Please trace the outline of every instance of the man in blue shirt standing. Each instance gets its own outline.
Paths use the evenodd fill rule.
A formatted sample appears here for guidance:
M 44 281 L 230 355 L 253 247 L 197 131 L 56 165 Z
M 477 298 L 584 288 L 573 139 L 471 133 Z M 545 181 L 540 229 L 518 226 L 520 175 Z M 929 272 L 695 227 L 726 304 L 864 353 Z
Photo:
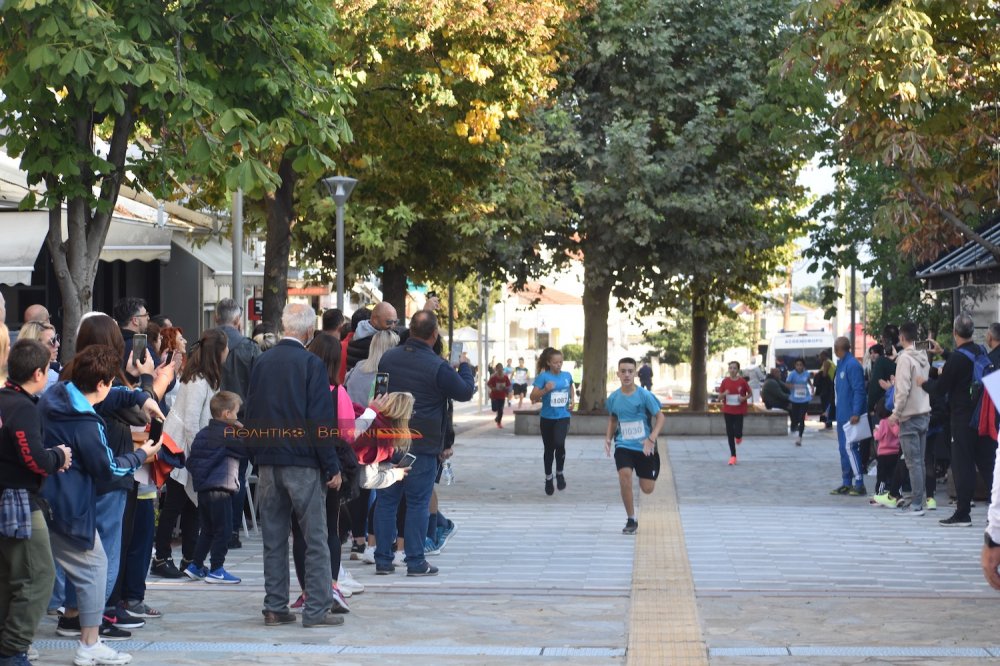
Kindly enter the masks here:
M 613 392 L 606 402 L 609 417 L 605 442 L 605 454 L 610 456 L 613 441 L 615 451 L 614 456 L 619 479 L 621 496 L 627 515 L 627 522 L 621 533 L 628 535 L 636 534 L 638 525 L 635 515 L 632 485 L 633 469 L 639 478 L 640 490 L 647 495 L 653 492 L 660 465 L 656 442 L 665 420 L 659 400 L 649 391 L 635 385 L 636 360 L 626 357 L 619 361 L 617 374 L 621 383 L 621 388 Z
M 866 396 L 863 370 L 861 365 L 851 352 L 851 344 L 847 337 L 838 337 L 834 345 L 834 352 L 838 360 L 835 382 L 837 432 L 838 436 L 842 473 L 842 484 L 830 493 L 836 495 L 866 496 L 866 491 L 863 481 L 863 470 L 861 464 L 858 441 L 848 442 L 844 429 L 846 423 L 857 424 L 862 418 L 866 418 Z

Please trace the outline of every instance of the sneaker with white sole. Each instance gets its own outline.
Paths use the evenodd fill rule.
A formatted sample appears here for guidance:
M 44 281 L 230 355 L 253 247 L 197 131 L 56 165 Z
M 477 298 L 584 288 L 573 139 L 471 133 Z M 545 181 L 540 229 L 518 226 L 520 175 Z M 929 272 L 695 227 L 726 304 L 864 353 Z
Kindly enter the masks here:
M 142 600 L 124 601 L 124 611 L 133 617 L 149 619 L 157 619 L 162 617 L 162 612 L 147 605 Z
M 363 553 L 361 555 L 360 559 L 363 563 L 368 564 L 375 564 L 375 546 L 366 546 Z
M 342 567 L 338 579 L 338 584 L 343 591 L 348 591 L 354 594 L 362 594 L 365 590 L 364 585 L 357 581 L 350 572 Z
M 129 664 L 132 660 L 132 656 L 127 653 L 117 651 L 105 644 L 101 639 L 97 642 L 89 646 L 79 644 L 75 653 L 73 663 L 77 666 L 111 666 Z
M 342 589 L 334 582 L 331 587 L 333 605 L 330 611 L 332 613 L 347 613 L 351 611 Z
M 929 511 L 937 509 L 937 503 L 934 497 L 928 497 L 925 502 L 925 509 Z
M 406 556 L 404 551 L 396 551 L 393 556 L 393 566 L 403 566 L 405 563 L 405 558 Z
M 208 573 L 207 574 L 204 579 L 206 583 L 215 584 L 239 584 L 241 579 L 229 573 L 224 568 L 220 567 Z
M 40 659 L 40 655 L 39 651 L 35 648 L 33 644 L 29 644 L 25 654 L 27 660 L 30 662 Z
M 429 538 L 425 538 L 424 547 L 424 552 L 425 556 L 438 555 L 441 553 L 441 547 L 436 543 Z

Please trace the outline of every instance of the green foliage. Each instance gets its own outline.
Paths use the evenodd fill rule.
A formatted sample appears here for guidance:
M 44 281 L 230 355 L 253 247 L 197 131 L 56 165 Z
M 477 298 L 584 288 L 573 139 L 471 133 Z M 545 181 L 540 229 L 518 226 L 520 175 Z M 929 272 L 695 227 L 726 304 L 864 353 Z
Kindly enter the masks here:
M 1000 248 L 977 237 L 973 230 L 987 213 L 999 207 L 1000 171 L 997 167 L 996 138 L 1000 133 L 1000 116 L 996 111 L 1000 89 L 1000 39 L 1000 13 L 994 0 L 915 0 L 904 2 L 844 2 L 840 0 L 814 0 L 800 3 L 792 17 L 801 34 L 786 54 L 782 68 L 791 78 L 821 83 L 838 103 L 819 114 L 817 126 L 839 129 L 831 156 L 838 164 L 851 163 L 885 169 L 884 190 L 869 227 L 874 235 L 897 242 L 904 252 L 925 259 L 935 256 L 942 248 L 972 237 L 1000 258 Z
M 579 363 L 583 361 L 583 346 L 575 343 L 571 343 L 563 346 L 561 350 L 564 360 Z
M 646 311 L 692 303 L 709 322 L 727 311 L 732 300 L 756 304 L 775 271 L 787 263 L 788 245 L 802 227 L 796 213 L 802 194 L 794 179 L 812 147 L 801 135 L 812 127 L 808 110 L 823 99 L 817 86 L 789 84 L 768 71 L 770 61 L 779 55 L 787 42 L 785 3 L 768 0 L 718 2 L 708 11 L 696 0 L 648 1 L 602 2 L 584 18 L 558 107 L 546 116 L 552 152 L 553 187 L 571 213 L 551 242 L 558 252 L 583 252 L 587 284 L 601 297 L 603 289 Z M 584 383 L 587 409 L 603 389 L 597 374 L 606 364 L 603 335 L 593 335 L 584 369 L 597 368 Z M 607 311 L 588 312 L 588 326 L 607 315 Z
M 475 274 L 498 280 L 513 276 L 522 281 L 538 262 L 535 240 L 552 207 L 538 177 L 542 142 L 527 120 L 552 87 L 561 27 L 572 3 L 559 0 L 505 0 L 487 4 L 462 0 L 361 2 L 337 1 L 346 30 L 338 37 L 351 56 L 351 70 L 360 82 L 356 90 L 357 105 L 348 116 L 355 140 L 338 153 L 339 169 L 361 180 L 351 199 L 346 222 L 348 273 L 364 274 L 391 267 L 418 282 L 460 280 Z M 331 266 L 336 253 L 331 241 L 330 209 L 320 204 L 302 216 L 310 221 L 296 232 L 296 242 L 306 258 Z
M 645 333 L 645 340 L 656 349 L 650 354 L 657 356 L 662 362 L 672 366 L 691 362 L 692 340 L 692 319 L 688 309 L 673 312 L 669 320 L 662 322 L 663 327 L 659 331 Z M 731 349 L 752 347 L 757 341 L 752 321 L 729 317 L 720 317 L 708 334 L 707 352 L 710 357 Z

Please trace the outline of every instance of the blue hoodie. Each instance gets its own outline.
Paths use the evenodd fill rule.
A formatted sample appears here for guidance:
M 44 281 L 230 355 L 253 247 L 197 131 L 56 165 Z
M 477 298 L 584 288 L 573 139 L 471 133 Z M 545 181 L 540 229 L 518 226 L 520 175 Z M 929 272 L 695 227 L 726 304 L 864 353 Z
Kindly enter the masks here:
M 104 422 L 77 387 L 69 381 L 62 381 L 47 390 L 39 401 L 39 407 L 45 427 L 45 446 L 49 448 L 65 443 L 73 452 L 72 466 L 63 473 L 52 476 L 43 487 L 41 493 L 51 507 L 50 528 L 86 551 L 94 548 L 96 525 L 96 484 L 133 471 L 146 459 L 143 451 L 131 452 L 116 459 L 107 445 Z M 129 389 L 112 389 L 106 401 L 123 403 L 131 398 Z M 135 464 L 130 468 L 123 468 L 120 463 Z

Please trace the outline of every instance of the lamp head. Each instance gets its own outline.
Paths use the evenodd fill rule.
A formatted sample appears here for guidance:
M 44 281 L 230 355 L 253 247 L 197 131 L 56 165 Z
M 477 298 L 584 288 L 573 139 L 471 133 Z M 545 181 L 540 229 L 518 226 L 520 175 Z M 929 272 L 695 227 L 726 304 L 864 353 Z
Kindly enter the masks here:
M 357 179 L 341 176 L 333 176 L 322 179 L 321 181 L 337 205 L 342 205 L 346 202 L 358 181 Z

